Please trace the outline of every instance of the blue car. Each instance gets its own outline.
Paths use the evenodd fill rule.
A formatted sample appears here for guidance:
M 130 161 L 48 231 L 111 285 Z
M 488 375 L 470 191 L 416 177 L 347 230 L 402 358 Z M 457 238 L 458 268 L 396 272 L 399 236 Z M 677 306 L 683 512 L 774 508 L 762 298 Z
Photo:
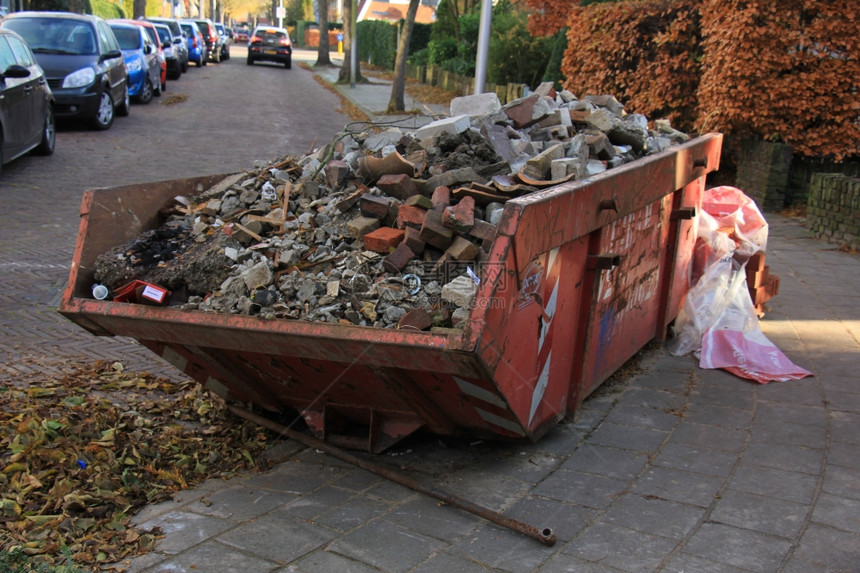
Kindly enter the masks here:
M 129 94 L 134 101 L 144 104 L 149 104 L 156 92 L 155 86 L 161 86 L 161 70 L 157 55 L 157 51 L 146 31 L 140 26 L 113 21 L 108 22 L 119 43 L 128 70 Z
M 188 53 L 189 61 L 195 63 L 198 68 L 207 64 L 208 52 L 205 40 L 195 22 L 188 20 L 180 20 L 179 24 L 186 37 L 187 41 Z

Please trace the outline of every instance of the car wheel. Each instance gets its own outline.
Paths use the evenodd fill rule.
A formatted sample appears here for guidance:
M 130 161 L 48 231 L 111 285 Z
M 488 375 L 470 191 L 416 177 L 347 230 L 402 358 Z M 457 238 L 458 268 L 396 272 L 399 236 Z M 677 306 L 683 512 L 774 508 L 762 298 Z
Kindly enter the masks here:
M 221 55 L 220 50 L 216 50 L 214 53 L 213 60 L 216 63 L 220 63 L 221 59 Z
M 292 56 L 288 57 L 284 64 L 286 69 L 291 69 L 291 57 Z
M 106 130 L 110 128 L 113 122 L 115 113 L 113 100 L 106 86 L 99 97 L 99 101 L 96 114 L 92 119 L 92 127 L 97 130 Z
M 198 68 L 203 66 L 204 64 L 202 60 L 202 57 L 195 62 Z
M 186 73 L 187 72 L 189 68 L 189 64 L 188 60 L 184 60 L 182 64 L 182 73 Z
M 138 96 L 137 97 L 137 101 L 142 104 L 149 104 L 153 98 L 153 85 L 151 79 L 147 77 L 143 86 Z
M 54 114 L 52 105 L 48 105 L 46 109 L 44 123 L 42 133 L 42 139 L 39 145 L 34 149 L 34 153 L 41 155 L 50 155 L 54 154 L 56 135 Z
M 126 84 L 123 91 L 123 100 L 121 104 L 117 107 L 116 111 L 116 115 L 123 117 L 129 116 L 130 112 L 130 99 L 129 94 L 128 85 Z
M 254 59 L 250 57 L 248 57 L 246 61 L 247 65 L 252 66 L 254 62 Z

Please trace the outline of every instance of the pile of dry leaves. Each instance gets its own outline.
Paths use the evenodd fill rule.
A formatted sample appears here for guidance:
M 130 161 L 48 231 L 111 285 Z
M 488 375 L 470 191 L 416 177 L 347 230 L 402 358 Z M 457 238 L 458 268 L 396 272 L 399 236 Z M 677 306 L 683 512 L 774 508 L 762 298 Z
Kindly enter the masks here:
M 67 562 L 69 555 L 74 563 L 89 568 L 150 550 L 160 531 L 138 531 L 130 525 L 131 516 L 148 503 L 169 498 L 175 492 L 193 486 L 210 477 L 226 476 L 258 466 L 268 438 L 258 427 L 230 416 L 223 402 L 192 381 L 176 382 L 142 373 L 126 373 L 119 363 L 100 363 L 68 366 L 63 376 L 47 380 L 23 380 L 0 389 L 0 552 L 25 553 L 33 563 Z

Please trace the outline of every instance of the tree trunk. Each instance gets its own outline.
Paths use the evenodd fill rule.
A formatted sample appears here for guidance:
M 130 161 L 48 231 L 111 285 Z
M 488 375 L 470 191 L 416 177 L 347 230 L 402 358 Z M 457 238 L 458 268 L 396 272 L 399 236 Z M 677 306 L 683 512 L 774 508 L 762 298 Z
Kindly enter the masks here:
M 146 0 L 134 0 L 132 5 L 133 17 L 135 19 L 141 18 L 145 17 L 146 4 Z
M 322 0 L 318 3 L 319 17 L 319 36 L 318 57 L 315 66 L 329 66 L 332 64 L 329 52 L 330 48 L 329 43 L 328 8 L 328 0 Z
M 405 111 L 405 105 L 404 98 L 406 74 L 406 66 L 414 23 L 420 0 L 410 0 L 406 18 L 401 31 L 395 62 L 395 75 L 392 87 L 391 96 L 389 101 L 387 110 L 389 113 L 397 111 Z
M 344 27 L 344 59 L 343 64 L 339 73 L 338 82 L 340 84 L 352 83 L 351 72 L 351 56 L 352 36 L 355 31 L 353 28 L 353 0 L 344 0 L 344 15 L 343 19 Z M 364 79 L 361 74 L 360 63 L 357 66 L 355 83 L 361 83 Z

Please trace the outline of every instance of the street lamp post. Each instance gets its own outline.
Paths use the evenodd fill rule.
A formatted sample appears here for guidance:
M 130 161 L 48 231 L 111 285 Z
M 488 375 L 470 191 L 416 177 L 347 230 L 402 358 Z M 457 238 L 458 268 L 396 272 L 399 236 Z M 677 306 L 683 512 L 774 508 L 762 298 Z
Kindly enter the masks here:
M 474 95 L 483 93 L 485 89 L 488 55 L 490 33 L 492 12 L 492 0 L 483 0 L 482 3 L 479 27 L 479 33 L 477 50 Z

